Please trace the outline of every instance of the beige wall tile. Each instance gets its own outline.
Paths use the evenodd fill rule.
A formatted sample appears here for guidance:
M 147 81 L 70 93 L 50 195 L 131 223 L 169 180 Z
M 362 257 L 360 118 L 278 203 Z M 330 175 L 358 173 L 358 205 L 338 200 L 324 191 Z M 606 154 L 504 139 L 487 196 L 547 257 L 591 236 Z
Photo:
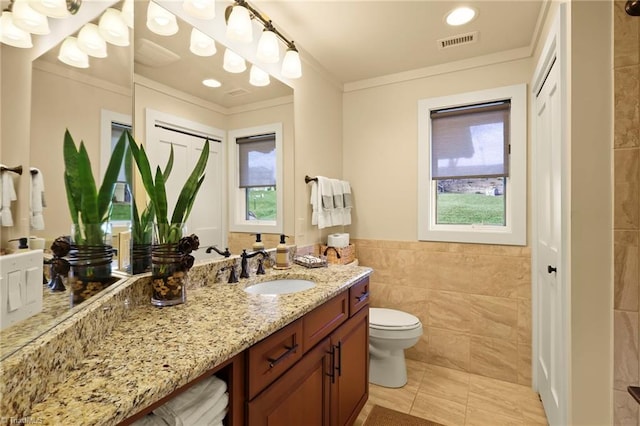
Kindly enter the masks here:
M 468 335 L 451 331 L 431 327 L 427 330 L 428 340 L 426 362 L 436 365 L 457 369 L 457 370 L 468 371 L 469 367 L 470 343 L 470 338 Z
M 614 66 L 616 67 L 639 63 L 640 45 L 639 28 L 640 24 L 638 18 L 627 15 L 624 10 L 625 0 L 616 0 L 614 3 Z
M 430 420 L 448 425 L 464 425 L 466 408 L 465 404 L 456 402 L 441 398 L 419 391 L 414 402 L 414 404 L 409 414 L 419 417 L 425 418 Z
M 526 345 L 518 344 L 517 348 L 518 352 L 517 377 L 517 383 L 523 385 L 527 386 L 531 386 L 532 382 L 532 348 L 530 345 Z
M 477 336 L 471 336 L 470 347 L 470 355 L 469 370 L 470 372 L 506 381 L 513 383 L 517 383 L 517 363 L 518 359 L 517 344 L 514 342 L 493 338 Z
M 428 326 L 460 332 L 468 333 L 470 329 L 470 314 L 471 310 L 470 297 L 472 296 L 463 293 L 442 291 L 437 291 L 429 290 L 429 311 Z
M 614 310 L 614 389 L 625 391 L 628 385 L 633 384 L 637 384 L 639 379 L 638 329 L 638 312 L 632 312 L 620 311 Z
M 640 88 L 640 66 L 634 65 L 629 67 L 619 68 L 614 71 L 614 98 L 615 106 L 614 129 L 614 148 L 628 148 L 639 147 L 640 143 L 638 129 L 640 126 L 640 100 L 638 95 Z
M 531 300 L 518 299 L 518 344 L 531 345 L 532 339 L 532 319 Z
M 614 390 L 614 420 L 613 424 L 616 426 L 638 426 L 639 418 L 639 411 L 638 409 L 639 405 L 627 391 Z
M 630 229 L 637 230 L 640 226 L 640 204 L 639 200 L 640 194 L 640 149 L 619 149 L 614 151 L 614 228 L 620 230 Z
M 640 233 L 637 231 L 614 231 L 614 309 L 638 312 L 639 304 L 639 297 L 640 275 L 639 265 L 640 261 L 639 244 L 639 239 Z
M 490 337 L 513 341 L 517 341 L 518 333 L 518 299 L 503 298 L 490 296 L 469 295 L 470 319 L 470 332 L 475 335 Z

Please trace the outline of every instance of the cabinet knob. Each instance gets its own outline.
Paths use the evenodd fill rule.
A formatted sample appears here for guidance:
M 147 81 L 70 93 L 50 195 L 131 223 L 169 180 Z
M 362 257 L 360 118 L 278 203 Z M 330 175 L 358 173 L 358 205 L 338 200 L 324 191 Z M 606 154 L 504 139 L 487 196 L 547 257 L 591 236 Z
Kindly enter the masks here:
M 548 265 L 547 270 L 547 271 L 549 274 L 557 272 L 557 268 L 555 267 L 550 266 L 552 265 Z

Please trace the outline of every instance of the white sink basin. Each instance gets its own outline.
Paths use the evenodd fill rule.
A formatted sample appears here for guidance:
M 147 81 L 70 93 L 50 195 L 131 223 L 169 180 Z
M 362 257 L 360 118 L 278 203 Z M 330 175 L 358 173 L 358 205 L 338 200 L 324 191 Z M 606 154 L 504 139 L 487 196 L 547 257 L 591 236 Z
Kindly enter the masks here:
M 295 279 L 278 279 L 276 280 L 267 281 L 255 284 L 245 288 L 244 291 L 253 294 L 273 295 L 295 293 L 315 287 L 315 283 L 309 280 Z

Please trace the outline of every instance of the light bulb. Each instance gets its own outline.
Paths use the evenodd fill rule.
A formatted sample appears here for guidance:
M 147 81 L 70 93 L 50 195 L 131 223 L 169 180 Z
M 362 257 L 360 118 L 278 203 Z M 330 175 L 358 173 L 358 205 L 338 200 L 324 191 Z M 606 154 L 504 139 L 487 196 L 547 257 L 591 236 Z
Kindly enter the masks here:
M 179 29 L 175 15 L 165 9 L 154 2 L 150 0 L 147 10 L 147 27 L 153 32 L 159 35 L 168 36 L 176 34 Z
M 35 10 L 50 17 L 55 18 L 65 18 L 70 16 L 70 12 L 68 11 L 67 6 L 66 0 L 30 0 L 30 6 Z
M 130 42 L 129 39 L 129 29 L 126 24 L 121 12 L 118 9 L 108 8 L 101 17 L 99 21 L 99 31 L 101 36 L 108 42 L 117 46 L 128 46 Z
M 223 63 L 223 68 L 227 71 L 233 73 L 240 73 L 246 70 L 246 64 L 244 58 L 243 58 L 234 52 L 227 48 L 225 51 Z
M 59 60 L 68 65 L 73 66 L 79 68 L 88 68 L 89 66 L 88 55 L 84 52 L 78 47 L 77 38 L 73 37 L 67 37 L 63 42 L 60 49 L 58 57 Z
M 252 27 L 250 15 L 248 9 L 240 5 L 234 5 L 227 23 L 226 35 L 228 39 L 246 43 L 252 43 Z
M 257 59 L 262 62 L 267 63 L 277 63 L 279 60 L 279 45 L 278 40 L 276 35 L 273 31 L 264 29 L 258 43 L 256 55 Z
M 30 33 L 19 28 L 13 23 L 13 18 L 12 13 L 8 11 L 4 11 L 0 17 L 0 42 L 18 48 L 29 48 L 33 47 L 32 41 Z
M 257 65 L 252 65 L 250 72 L 250 84 L 260 87 L 262 86 L 266 86 L 270 84 L 270 79 L 269 74 L 264 71 L 256 66 Z
M 183 5 L 183 9 L 191 15 L 197 18 L 208 20 L 214 19 L 216 14 L 215 13 L 215 0 L 184 0 Z
M 27 0 L 15 0 L 12 7 L 13 19 L 13 23 L 19 28 L 25 31 L 27 31 L 33 34 L 42 35 L 49 34 L 50 32 L 47 16 L 33 9 L 29 4 Z
M 213 39 L 195 28 L 193 28 L 191 33 L 190 44 L 190 49 L 193 54 L 200 56 L 210 56 L 214 55 L 217 51 L 214 39 Z
M 302 74 L 301 69 L 301 63 L 300 59 L 299 54 L 295 47 L 291 45 L 287 50 L 284 57 L 281 70 L 282 74 L 285 78 L 295 79 L 300 78 Z
M 103 58 L 107 56 L 107 49 L 106 42 L 100 34 L 98 26 L 92 23 L 86 23 L 78 34 L 78 46 L 82 51 L 91 56 L 99 58 Z

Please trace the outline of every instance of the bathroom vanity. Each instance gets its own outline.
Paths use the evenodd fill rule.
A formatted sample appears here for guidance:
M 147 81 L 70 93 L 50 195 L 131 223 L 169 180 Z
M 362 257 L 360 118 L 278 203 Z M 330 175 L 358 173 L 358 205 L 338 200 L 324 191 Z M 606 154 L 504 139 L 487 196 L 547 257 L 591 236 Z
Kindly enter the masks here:
M 354 266 L 332 265 L 326 268 L 308 269 L 296 266 L 286 271 L 268 270 L 265 276 L 253 276 L 236 284 L 211 281 L 220 265 L 207 264 L 190 272 L 191 280 L 200 280 L 202 286 L 188 291 L 186 304 L 167 308 L 156 308 L 147 303 L 125 307 L 122 316 L 107 335 L 65 371 L 51 371 L 58 379 L 48 381 L 46 391 L 30 398 L 36 402 L 15 416 L 36 418 L 44 424 L 130 424 L 199 381 L 214 374 L 227 382 L 229 395 L 227 425 L 283 424 L 279 419 L 300 417 L 302 424 L 352 424 L 368 397 L 368 322 L 369 268 Z M 280 278 L 307 279 L 317 284 L 313 288 L 296 293 L 277 295 L 256 295 L 245 292 L 244 288 L 261 281 Z M 145 285 L 145 277 L 139 277 L 118 292 Z M 95 311 L 100 313 L 117 308 L 106 304 Z

